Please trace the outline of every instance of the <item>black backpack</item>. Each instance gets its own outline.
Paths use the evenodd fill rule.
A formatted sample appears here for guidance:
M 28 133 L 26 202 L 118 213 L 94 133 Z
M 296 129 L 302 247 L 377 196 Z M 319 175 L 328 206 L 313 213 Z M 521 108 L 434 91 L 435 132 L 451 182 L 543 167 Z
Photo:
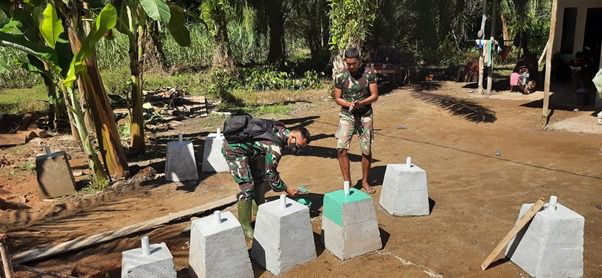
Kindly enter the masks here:
M 249 115 L 238 115 L 232 117 L 224 122 L 223 133 L 225 138 L 228 143 L 237 143 L 264 140 L 268 140 L 273 142 L 280 146 L 283 146 L 285 142 L 278 136 L 274 132 L 274 126 L 280 126 L 285 127 L 282 123 L 277 121 L 258 118 L 254 118 Z

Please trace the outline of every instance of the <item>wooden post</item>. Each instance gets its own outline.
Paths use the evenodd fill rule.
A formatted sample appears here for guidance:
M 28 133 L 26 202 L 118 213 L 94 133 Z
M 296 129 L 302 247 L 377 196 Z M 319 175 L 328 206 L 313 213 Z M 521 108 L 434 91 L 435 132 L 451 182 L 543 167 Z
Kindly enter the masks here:
M 488 54 L 490 55 L 489 60 L 490 65 L 488 70 L 487 85 L 487 95 L 491 95 L 493 79 L 492 81 L 494 67 L 493 58 L 494 57 L 493 52 L 495 36 L 496 21 L 497 3 L 498 0 L 493 0 L 492 8 L 491 25 L 490 39 L 491 43 L 491 48 L 487 50 L 489 51 Z
M 541 124 L 541 128 L 545 128 L 547 126 L 549 113 L 548 111 L 549 105 L 550 88 L 551 70 L 552 66 L 551 64 L 553 47 L 554 43 L 554 38 L 556 26 L 558 0 L 553 0 L 551 20 L 550 32 L 547 49 L 545 69 L 544 92 L 543 106 L 542 113 Z
M 2 262 L 4 273 L 5 278 L 13 278 L 13 272 L 11 260 L 11 256 L 5 243 L 6 234 L 0 234 L 0 255 Z
M 483 94 L 483 85 L 484 63 L 484 48 L 482 47 L 480 51 L 479 62 L 479 66 L 478 87 L 478 94 Z M 484 39 L 485 35 L 484 33 L 486 21 L 486 17 L 487 7 L 486 9 L 487 0 L 483 0 L 483 4 L 482 7 L 483 9 L 482 14 L 481 31 L 481 35 L 478 39 Z

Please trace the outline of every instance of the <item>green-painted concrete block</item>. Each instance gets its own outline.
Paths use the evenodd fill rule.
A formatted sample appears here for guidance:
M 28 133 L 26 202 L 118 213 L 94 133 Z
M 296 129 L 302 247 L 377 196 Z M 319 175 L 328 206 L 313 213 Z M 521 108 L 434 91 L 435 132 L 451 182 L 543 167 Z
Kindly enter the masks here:
M 324 196 L 323 209 L 323 217 L 326 217 L 338 225 L 342 227 L 343 225 L 343 218 L 342 213 L 344 204 L 362 201 L 362 200 L 371 199 L 371 197 L 365 193 L 361 191 L 351 187 L 349 196 L 345 196 L 343 190 L 339 190 L 325 194 Z

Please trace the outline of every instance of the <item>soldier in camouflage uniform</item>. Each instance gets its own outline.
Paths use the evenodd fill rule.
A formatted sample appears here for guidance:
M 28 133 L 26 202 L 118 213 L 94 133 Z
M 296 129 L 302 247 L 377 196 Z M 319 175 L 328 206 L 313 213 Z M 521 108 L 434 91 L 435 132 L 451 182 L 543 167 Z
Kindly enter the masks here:
M 241 224 L 246 237 L 253 238 L 253 230 L 251 226 L 251 214 L 253 205 L 252 203 L 254 199 L 257 205 L 262 204 L 264 191 L 256 187 L 262 187 L 265 180 L 275 192 L 279 192 L 286 191 L 287 195 L 294 196 L 299 192 L 297 188 L 289 187 L 282 181 L 277 170 L 278 165 L 284 149 L 288 148 L 292 153 L 297 154 L 306 146 L 310 143 L 310 135 L 307 129 L 301 127 L 293 130 L 289 130 L 282 126 L 274 125 L 273 131 L 275 135 L 281 139 L 284 145 L 279 145 L 275 142 L 267 140 L 252 140 L 247 142 L 231 143 L 224 141 L 222 151 L 222 153 L 228 163 L 232 176 L 240 188 L 238 207 L 239 220 Z
M 363 173 L 362 185 L 366 192 L 373 194 L 375 191 L 368 182 L 368 173 L 371 166 L 372 156 L 371 147 L 374 140 L 373 119 L 373 112 L 371 104 L 378 100 L 378 88 L 376 82 L 376 77 L 374 71 L 361 65 L 361 60 L 359 55 L 359 51 L 355 48 L 350 48 L 345 51 L 344 58 L 346 69 L 338 73 L 335 77 L 335 86 L 334 93 L 336 103 L 341 106 L 338 129 L 336 133 L 338 157 L 341 170 L 345 182 L 351 182 L 348 151 L 353 134 L 358 133 L 362 155 L 362 175 Z

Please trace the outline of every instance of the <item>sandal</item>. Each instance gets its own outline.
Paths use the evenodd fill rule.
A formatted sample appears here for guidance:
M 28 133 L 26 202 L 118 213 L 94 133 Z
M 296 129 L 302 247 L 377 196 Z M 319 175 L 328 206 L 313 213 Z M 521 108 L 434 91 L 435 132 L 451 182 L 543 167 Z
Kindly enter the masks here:
M 365 193 L 371 194 L 371 195 L 376 193 L 376 190 L 372 187 L 368 187 L 370 188 L 363 187 L 363 189 L 367 192 Z

